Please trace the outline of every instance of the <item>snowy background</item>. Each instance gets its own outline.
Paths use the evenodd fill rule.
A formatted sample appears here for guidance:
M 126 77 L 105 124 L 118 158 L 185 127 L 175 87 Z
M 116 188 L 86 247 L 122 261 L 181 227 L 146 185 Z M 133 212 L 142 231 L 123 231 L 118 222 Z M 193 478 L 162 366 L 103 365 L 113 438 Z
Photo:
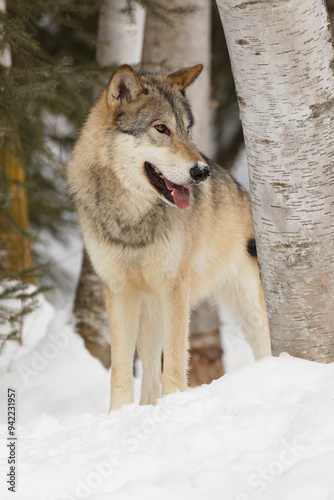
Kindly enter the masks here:
M 50 240 L 43 243 L 44 253 L 51 256 L 61 275 L 66 276 L 63 286 L 49 296 L 40 298 L 40 308 L 26 319 L 22 345 L 10 344 L 0 359 L 1 388 L 0 393 L 0 498 L 22 500 L 70 500 L 84 498 L 95 500 L 162 500 L 166 499 L 249 500 L 334 500 L 334 364 L 325 365 L 293 358 L 284 353 L 278 358 L 267 358 L 255 364 L 250 350 L 231 317 L 224 316 L 224 363 L 227 375 L 209 385 L 163 397 L 155 407 L 130 404 L 108 415 L 110 374 L 84 347 L 82 339 L 73 332 L 72 302 L 81 263 L 81 240 L 78 232 L 72 231 L 70 245 L 65 247 Z M 8 470 L 7 427 L 7 387 L 15 387 L 17 394 L 17 434 L 18 472 L 16 493 L 8 492 L 6 483 Z M 245 159 L 241 156 L 234 175 L 245 184 L 242 167 Z M 139 398 L 140 378 L 136 382 L 136 402 Z

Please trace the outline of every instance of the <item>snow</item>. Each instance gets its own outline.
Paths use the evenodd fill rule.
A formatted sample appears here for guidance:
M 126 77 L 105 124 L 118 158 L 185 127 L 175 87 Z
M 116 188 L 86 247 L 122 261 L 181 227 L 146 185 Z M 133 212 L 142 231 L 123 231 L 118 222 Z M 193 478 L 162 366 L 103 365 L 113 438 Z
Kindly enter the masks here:
M 248 172 L 247 163 L 246 150 L 243 145 L 240 149 L 234 162 L 231 171 L 232 176 L 250 193 L 250 188 Z
M 39 309 L 27 318 L 23 334 L 23 344 L 10 344 L 0 360 L 0 498 L 20 500 L 74 500 L 83 498 L 93 500 L 204 500 L 334 500 L 334 363 L 328 365 L 297 359 L 283 353 L 279 358 L 272 357 L 256 362 L 234 321 L 224 311 L 223 320 L 226 375 L 211 384 L 161 398 L 156 406 L 139 406 L 140 379 L 135 380 L 135 403 L 124 406 L 108 415 L 110 373 L 84 347 L 82 339 L 74 333 L 71 312 L 74 291 L 80 266 L 81 243 L 74 234 L 68 247 L 57 246 L 50 239 L 46 252 L 55 251 L 60 273 L 66 272 L 68 276 L 63 293 L 59 290 L 47 299 L 41 296 Z M 6 475 L 9 471 L 7 439 L 7 387 L 15 388 L 17 396 L 17 486 L 15 494 L 7 490 Z
M 13 493 L 6 491 L 5 476 L 8 470 L 6 440 L 6 403 L 7 387 L 16 387 L 18 399 L 18 461 L 17 500 L 67 500 L 85 498 L 97 500 L 160 499 L 203 499 L 204 495 L 211 500 L 245 500 L 259 498 L 274 500 L 332 500 L 334 496 L 334 363 L 325 365 L 298 359 L 283 354 L 278 358 L 267 358 L 255 363 L 250 363 L 208 385 L 163 397 L 156 406 L 139 406 L 137 401 L 108 415 L 110 373 L 85 350 L 82 339 L 75 334 L 64 311 L 56 312 L 44 298 L 40 307 L 31 320 L 21 348 L 6 352 L 0 370 L 1 380 L 1 435 L 0 452 L 1 478 L 0 493 L 2 499 L 12 498 Z M 140 381 L 136 380 L 136 398 L 138 402 Z M 33 343 L 32 331 L 37 334 Z
M 245 500 L 256 498 L 279 499 L 328 500 L 334 498 L 334 480 L 332 473 L 334 466 L 334 364 L 324 365 L 282 355 L 278 358 L 266 358 L 259 362 L 249 364 L 208 385 L 163 397 L 156 406 L 143 406 L 133 403 L 107 415 L 109 392 L 109 373 L 85 349 L 82 340 L 69 327 L 52 333 L 44 326 L 44 336 L 33 344 L 27 339 L 29 349 L 12 361 L 9 371 L 2 368 L 0 461 L 1 467 L 1 498 L 12 498 L 3 479 L 7 470 L 6 427 L 6 401 L 7 387 L 15 387 L 18 395 L 18 487 L 15 498 L 21 500 L 90 498 L 95 500 L 162 499 L 202 499 L 204 494 L 210 499 Z M 41 325 L 50 320 L 50 306 L 45 301 L 39 312 Z M 136 380 L 136 399 L 139 395 L 139 380 Z

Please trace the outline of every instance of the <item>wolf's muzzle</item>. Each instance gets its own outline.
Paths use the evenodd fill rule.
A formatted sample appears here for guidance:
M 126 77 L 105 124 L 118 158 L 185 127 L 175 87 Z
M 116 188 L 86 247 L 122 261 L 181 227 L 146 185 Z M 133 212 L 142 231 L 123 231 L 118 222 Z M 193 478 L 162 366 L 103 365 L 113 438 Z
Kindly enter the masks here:
M 209 175 L 210 177 L 210 170 L 208 165 L 202 162 L 198 162 L 195 166 L 190 169 L 190 174 L 195 183 L 197 184 L 206 180 Z

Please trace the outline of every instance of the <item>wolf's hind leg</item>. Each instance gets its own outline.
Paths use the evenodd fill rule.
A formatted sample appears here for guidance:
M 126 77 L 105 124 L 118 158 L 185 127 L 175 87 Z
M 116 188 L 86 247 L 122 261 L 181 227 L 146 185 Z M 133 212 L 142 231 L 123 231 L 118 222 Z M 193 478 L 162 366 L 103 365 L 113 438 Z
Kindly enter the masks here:
M 261 283 L 256 258 L 249 255 L 246 255 L 241 264 L 235 268 L 225 284 L 223 295 L 223 300 L 230 309 L 241 328 L 246 339 L 250 344 L 256 360 L 271 355 L 271 348 L 268 321 Z
M 152 299 L 145 299 L 141 305 L 141 309 L 137 342 L 137 351 L 143 366 L 143 373 L 140 404 L 155 404 L 161 395 L 161 383 L 160 379 L 161 373 L 161 359 L 163 335 L 161 315 L 159 313 L 160 310 L 156 301 Z
M 118 408 L 124 404 L 134 402 L 133 364 L 136 336 L 137 336 L 139 312 L 140 301 L 138 292 L 128 287 L 118 291 L 115 295 L 109 288 L 105 283 L 105 298 L 111 337 L 111 392 L 110 411 Z

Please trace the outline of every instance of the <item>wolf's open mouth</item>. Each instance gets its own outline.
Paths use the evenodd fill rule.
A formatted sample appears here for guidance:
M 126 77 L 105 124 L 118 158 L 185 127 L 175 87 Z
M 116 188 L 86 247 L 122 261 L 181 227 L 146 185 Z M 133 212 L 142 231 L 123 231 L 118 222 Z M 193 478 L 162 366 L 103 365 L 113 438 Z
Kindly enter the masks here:
M 189 189 L 184 186 L 172 183 L 162 175 L 156 167 L 148 162 L 144 162 L 145 170 L 149 180 L 159 193 L 163 195 L 169 202 L 175 204 L 178 208 L 183 209 L 188 208 L 190 201 L 190 193 Z

